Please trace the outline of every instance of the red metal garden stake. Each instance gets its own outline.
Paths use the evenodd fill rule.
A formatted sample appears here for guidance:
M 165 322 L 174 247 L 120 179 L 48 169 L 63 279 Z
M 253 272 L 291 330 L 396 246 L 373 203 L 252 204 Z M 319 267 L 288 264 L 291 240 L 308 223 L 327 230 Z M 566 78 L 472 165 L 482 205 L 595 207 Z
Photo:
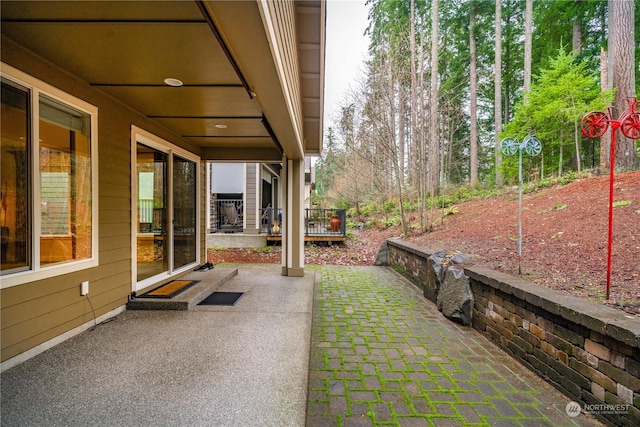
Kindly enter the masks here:
M 613 227 L 613 214 L 614 192 L 614 181 L 615 161 L 616 139 L 617 130 L 620 125 L 620 121 L 611 121 L 612 132 L 610 156 L 610 172 L 609 195 L 609 210 L 608 233 L 608 248 L 607 271 L 606 294 L 606 300 L 609 300 L 610 296 L 611 270 L 612 260 L 612 249 Z
M 586 114 L 581 121 L 581 130 L 584 136 L 588 138 L 594 138 L 603 136 L 610 124 L 612 130 L 610 160 L 610 183 L 609 206 L 608 243 L 607 273 L 606 292 L 606 299 L 609 300 L 610 294 L 612 254 L 613 222 L 613 203 L 614 186 L 615 152 L 617 128 L 621 128 L 622 133 L 627 137 L 631 139 L 640 139 L 640 113 L 635 110 L 638 105 L 638 101 L 635 97 L 627 100 L 628 107 L 617 120 L 612 119 L 611 109 L 606 113 L 597 111 Z

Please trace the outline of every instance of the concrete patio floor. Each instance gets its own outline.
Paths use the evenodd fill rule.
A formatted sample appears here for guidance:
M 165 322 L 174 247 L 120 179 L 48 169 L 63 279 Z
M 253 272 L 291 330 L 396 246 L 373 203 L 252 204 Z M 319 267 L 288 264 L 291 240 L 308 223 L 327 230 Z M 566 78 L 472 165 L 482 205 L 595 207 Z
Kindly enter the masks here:
M 93 331 L 87 331 L 3 373 L 1 377 L 1 426 L 37 426 L 304 426 L 314 272 L 308 272 L 304 278 L 281 277 L 280 266 L 243 266 L 235 277 L 217 290 L 245 293 L 235 306 L 197 306 L 187 311 L 145 311 L 127 310 L 111 322 L 100 325 Z

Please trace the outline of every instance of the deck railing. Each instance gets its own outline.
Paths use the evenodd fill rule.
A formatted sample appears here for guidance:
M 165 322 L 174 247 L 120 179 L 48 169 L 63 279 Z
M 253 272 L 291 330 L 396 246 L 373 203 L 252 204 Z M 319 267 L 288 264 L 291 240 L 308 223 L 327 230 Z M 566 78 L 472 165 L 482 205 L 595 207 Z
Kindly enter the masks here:
M 337 236 L 346 237 L 346 209 L 329 209 L 311 208 L 305 210 L 304 218 L 305 236 Z M 266 208 L 262 210 L 262 232 L 266 232 L 269 236 L 280 236 L 282 233 L 283 214 L 281 209 Z

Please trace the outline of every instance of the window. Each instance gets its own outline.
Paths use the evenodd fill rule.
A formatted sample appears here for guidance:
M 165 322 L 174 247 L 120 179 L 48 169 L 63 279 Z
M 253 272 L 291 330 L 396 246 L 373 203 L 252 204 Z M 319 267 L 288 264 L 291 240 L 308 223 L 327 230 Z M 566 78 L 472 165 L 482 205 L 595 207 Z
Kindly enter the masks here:
M 15 285 L 97 265 L 97 233 L 95 227 L 97 215 L 96 196 L 97 159 L 95 155 L 97 114 L 96 108 L 3 64 L 1 112 L 1 149 L 0 196 L 1 256 L 0 271 L 3 278 L 2 287 Z
M 18 85 L 7 82 L 3 78 L 1 90 L 1 103 L 0 122 L 1 126 L 0 155 L 1 160 L 0 171 L 0 208 L 1 239 L 0 244 L 1 270 L 3 274 L 8 271 L 18 271 L 29 269 L 31 265 L 30 248 L 30 198 L 29 177 L 30 161 L 30 141 L 29 105 L 30 97 L 27 89 Z

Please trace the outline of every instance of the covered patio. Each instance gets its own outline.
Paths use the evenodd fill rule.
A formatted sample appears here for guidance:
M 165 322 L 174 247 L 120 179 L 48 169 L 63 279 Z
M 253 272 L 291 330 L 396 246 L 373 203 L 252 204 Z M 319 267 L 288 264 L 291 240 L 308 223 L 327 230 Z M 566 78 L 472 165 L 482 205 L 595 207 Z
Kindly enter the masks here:
M 304 277 L 304 158 L 322 151 L 325 32 L 325 3 L 319 0 L 297 1 L 255 1 L 77 1 L 4 1 L 1 8 L 3 109 L 2 162 L 3 201 L 11 207 L 6 224 L 7 247 L 2 262 L 2 369 L 14 365 L 89 327 L 95 310 L 98 316 L 116 316 L 133 294 L 182 276 L 206 261 L 205 166 L 208 161 L 281 164 L 280 192 L 286 221 L 282 226 L 282 276 Z M 22 128 L 10 126 L 9 114 L 24 118 Z M 64 209 L 53 225 L 51 213 L 56 202 Z M 56 182 L 71 189 L 55 193 Z M 45 190 L 50 192 L 51 203 L 43 204 Z M 258 216 L 260 206 L 244 206 Z M 43 160 L 43 149 L 54 162 Z

